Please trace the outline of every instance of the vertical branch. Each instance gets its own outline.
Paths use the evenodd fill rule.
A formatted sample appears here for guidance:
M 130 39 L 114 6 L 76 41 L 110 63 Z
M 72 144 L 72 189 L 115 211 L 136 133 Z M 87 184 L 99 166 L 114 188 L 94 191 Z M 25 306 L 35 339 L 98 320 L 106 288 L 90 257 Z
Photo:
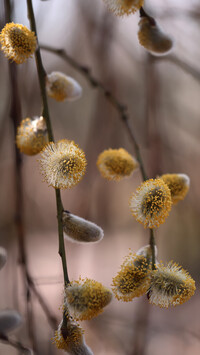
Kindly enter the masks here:
M 152 252 L 152 270 L 155 270 L 156 266 L 155 268 L 155 243 L 154 230 L 152 229 L 150 229 L 150 244 Z
M 33 10 L 32 2 L 31 0 L 27 0 L 28 14 L 29 22 L 30 20 L 31 30 L 35 33 L 37 40 L 37 47 L 35 52 L 35 56 L 37 68 L 39 82 L 42 101 L 43 108 L 42 112 L 42 116 L 45 118 L 48 132 L 49 140 L 50 141 L 54 141 L 53 132 L 52 130 L 50 116 L 48 107 L 45 82 L 46 80 L 46 73 L 42 62 L 39 44 L 38 43 L 37 31 L 36 27 L 35 18 Z
M 29 287 L 26 276 L 27 263 L 25 243 L 25 235 L 23 213 L 24 215 L 23 200 L 23 196 L 22 165 L 22 161 L 21 154 L 14 143 L 15 157 L 15 190 L 16 194 L 15 207 L 15 221 L 17 233 L 18 240 L 19 256 L 19 261 L 23 271 L 23 276 L 25 289 L 26 301 L 26 310 L 28 322 L 28 332 L 32 347 L 36 350 L 36 344 L 34 330 L 33 317 L 33 313 L 31 301 L 31 296 Z M 10 63 L 9 66 L 10 81 L 11 95 L 10 118 L 12 122 L 14 130 L 14 136 L 16 138 L 17 128 L 21 119 L 21 107 L 18 87 L 17 82 L 17 68 L 15 63 Z M 9 0 L 5 0 L 5 18 L 6 22 L 11 22 L 11 5 Z
M 46 76 L 41 57 L 39 43 L 35 52 L 35 56 L 39 81 L 42 100 L 43 109 L 42 114 L 46 121 L 49 139 L 49 141 L 54 141 L 53 134 L 49 112 L 47 99 L 45 82 Z M 61 257 L 63 269 L 64 279 L 64 284 L 66 285 L 70 282 L 69 279 L 67 269 L 65 250 L 64 244 L 64 240 L 62 222 L 62 217 L 63 207 L 59 188 L 55 190 L 56 196 L 57 214 L 58 224 L 59 246 L 59 253 Z M 30 19 L 31 30 L 35 32 L 37 38 L 37 32 L 34 13 L 32 4 L 32 0 L 27 0 L 28 13 L 29 21 Z

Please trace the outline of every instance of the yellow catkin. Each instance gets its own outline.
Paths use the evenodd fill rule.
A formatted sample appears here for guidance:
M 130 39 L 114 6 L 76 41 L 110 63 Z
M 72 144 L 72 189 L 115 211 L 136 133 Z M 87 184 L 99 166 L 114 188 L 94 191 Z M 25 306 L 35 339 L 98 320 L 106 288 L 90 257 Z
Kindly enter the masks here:
M 129 154 L 125 149 L 121 148 L 119 149 L 109 149 L 102 152 L 99 156 L 97 162 L 97 166 L 102 176 L 108 180 L 112 180 L 119 181 L 125 177 L 130 177 L 133 172 L 139 165 L 136 159 Z
M 36 117 L 32 119 L 31 118 L 27 118 L 23 119 L 17 129 L 16 142 L 16 144 L 21 153 L 23 153 L 27 155 L 34 155 L 39 153 L 44 147 L 48 142 L 47 128 L 46 125 L 45 121 L 43 117 Z
M 166 183 L 169 188 L 171 193 L 172 203 L 175 204 L 184 199 L 188 192 L 190 185 L 190 178 L 185 174 L 165 174 L 160 177 Z
M 171 194 L 169 189 L 162 179 L 151 179 L 142 183 L 137 189 L 135 193 L 131 196 L 129 204 L 132 213 L 138 222 L 142 223 L 145 228 L 157 228 L 160 224 L 164 223 L 171 209 L 172 202 L 171 201 Z
M 133 254 L 131 251 L 125 259 L 118 274 L 113 279 L 112 287 L 115 297 L 119 300 L 121 300 L 125 302 L 132 301 L 133 298 L 138 297 L 144 294 L 148 290 L 150 283 L 151 268 L 151 264 L 147 258 L 141 255 Z
M 36 49 L 37 41 L 34 32 L 30 31 L 27 27 L 20 24 L 16 24 L 12 22 L 13 23 L 7 23 L 0 33 L 0 38 L 1 48 L 7 58 L 19 64 L 24 63 L 28 58 L 32 56 Z
M 53 98 L 57 101 L 61 102 L 67 100 L 71 101 L 76 100 L 81 97 L 82 93 L 82 89 L 78 82 L 74 79 L 60 72 L 52 72 L 46 76 L 46 90 L 49 97 Z
M 142 17 L 139 23 L 139 28 L 138 35 L 139 43 L 146 49 L 150 52 L 155 55 L 164 55 L 168 53 L 172 48 L 173 46 L 173 42 L 171 38 L 161 30 L 154 19 L 150 17 Z
M 86 278 L 87 279 L 80 279 L 77 281 L 73 281 L 65 290 L 66 301 L 66 305 L 73 317 L 77 320 L 88 320 L 98 315 L 103 312 L 103 308 L 111 302 L 112 298 L 112 292 L 107 288 L 97 281 Z
M 134 13 L 138 10 L 139 10 L 142 5 L 143 7 L 144 1 L 145 0 L 104 0 L 105 3 L 109 11 L 110 11 L 116 15 L 117 16 L 129 15 Z
M 41 172 L 43 175 L 46 182 L 51 186 L 55 188 L 59 188 L 63 189 L 70 188 L 78 184 L 82 178 L 85 172 L 86 166 L 86 160 L 84 152 L 72 141 L 64 139 L 57 142 L 58 143 L 51 142 L 45 146 L 41 153 L 40 165 L 41 167 Z
M 192 297 L 196 289 L 194 280 L 191 277 L 188 272 L 183 269 L 175 263 L 169 262 L 166 267 L 161 264 L 157 265 L 157 269 L 152 272 L 151 284 L 148 293 L 149 302 L 162 308 L 167 308 L 171 306 L 181 305 Z

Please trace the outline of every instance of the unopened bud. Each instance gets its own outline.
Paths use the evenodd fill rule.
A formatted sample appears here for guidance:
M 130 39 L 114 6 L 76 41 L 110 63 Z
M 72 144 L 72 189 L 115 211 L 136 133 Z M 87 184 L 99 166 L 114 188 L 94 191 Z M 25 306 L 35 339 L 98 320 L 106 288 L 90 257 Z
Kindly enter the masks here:
M 21 325 L 22 321 L 21 315 L 16 311 L 14 310 L 2 310 L 4 311 L 0 311 L 0 333 L 5 334 L 10 331 L 16 328 L 20 325 Z
M 166 54 L 172 49 L 173 45 L 173 41 L 170 36 L 164 33 L 157 24 L 155 20 L 150 17 L 146 16 L 141 18 L 139 22 L 139 26 L 138 37 L 140 44 L 151 53 L 155 55 L 164 55 Z
M 172 203 L 175 204 L 184 199 L 188 192 L 190 185 L 190 179 L 188 175 L 184 174 L 165 174 L 160 177 L 165 183 L 166 183 L 170 190 L 171 194 Z
M 63 212 L 63 228 L 66 239 L 70 240 L 70 241 L 79 243 L 96 242 L 100 241 L 103 237 L 104 233 L 101 227 L 100 227 L 94 223 L 72 214 L 68 212 Z
M 44 147 L 47 144 L 48 140 L 47 129 L 45 119 L 42 117 L 34 117 L 33 119 L 29 118 L 22 120 L 17 130 L 16 140 L 16 144 L 19 150 L 23 153 L 29 155 L 34 155 L 39 153 Z
M 46 80 L 46 89 L 48 96 L 49 96 L 57 101 L 66 101 L 64 100 L 72 101 L 77 99 L 81 97 L 82 95 L 82 89 L 78 82 L 72 78 L 60 72 L 52 72 L 51 74 L 47 75 Z
M 5 265 L 7 258 L 7 254 L 6 250 L 2 247 L 0 247 L 0 269 L 3 268 L 4 264 Z

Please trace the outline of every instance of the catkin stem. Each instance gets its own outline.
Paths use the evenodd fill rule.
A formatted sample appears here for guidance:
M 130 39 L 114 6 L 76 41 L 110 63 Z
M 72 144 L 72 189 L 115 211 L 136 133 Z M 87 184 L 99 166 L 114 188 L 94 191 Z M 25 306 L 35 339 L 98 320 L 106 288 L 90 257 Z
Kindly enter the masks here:
M 156 266 L 155 268 L 155 243 L 154 230 L 152 229 L 150 229 L 150 243 L 152 254 L 152 270 L 155 270 Z
M 53 133 L 51 123 L 49 112 L 47 99 L 45 82 L 46 78 L 46 73 L 44 69 L 41 57 L 39 43 L 35 53 L 35 57 L 37 68 L 39 81 L 42 100 L 43 107 L 42 114 L 46 121 L 49 139 L 49 141 L 54 141 Z M 59 254 L 61 257 L 63 269 L 64 281 L 65 286 L 70 282 L 69 279 L 67 269 L 65 249 L 62 223 L 62 219 L 63 207 L 59 188 L 55 190 L 56 196 L 57 214 L 58 224 L 59 246 Z M 37 38 L 37 32 L 34 13 L 32 4 L 32 0 L 27 0 L 28 14 L 29 22 L 30 20 L 31 30 L 35 32 Z

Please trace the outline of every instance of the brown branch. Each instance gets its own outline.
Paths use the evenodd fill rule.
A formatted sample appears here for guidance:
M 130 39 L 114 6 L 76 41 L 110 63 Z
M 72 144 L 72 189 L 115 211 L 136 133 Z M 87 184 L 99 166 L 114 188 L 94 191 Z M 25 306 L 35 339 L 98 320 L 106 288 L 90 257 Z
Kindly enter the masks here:
M 52 47 L 44 45 L 40 45 L 40 48 L 55 54 L 59 56 L 85 77 L 89 83 L 93 88 L 98 88 L 117 111 L 121 120 L 123 123 L 128 134 L 135 151 L 137 159 L 140 165 L 140 170 L 144 181 L 147 179 L 147 175 L 145 171 L 139 147 L 134 133 L 132 129 L 130 124 L 130 120 L 127 106 L 122 103 L 108 90 L 104 86 L 96 77 L 92 75 L 90 68 L 81 64 L 67 54 L 65 50 L 61 49 L 56 49 Z

